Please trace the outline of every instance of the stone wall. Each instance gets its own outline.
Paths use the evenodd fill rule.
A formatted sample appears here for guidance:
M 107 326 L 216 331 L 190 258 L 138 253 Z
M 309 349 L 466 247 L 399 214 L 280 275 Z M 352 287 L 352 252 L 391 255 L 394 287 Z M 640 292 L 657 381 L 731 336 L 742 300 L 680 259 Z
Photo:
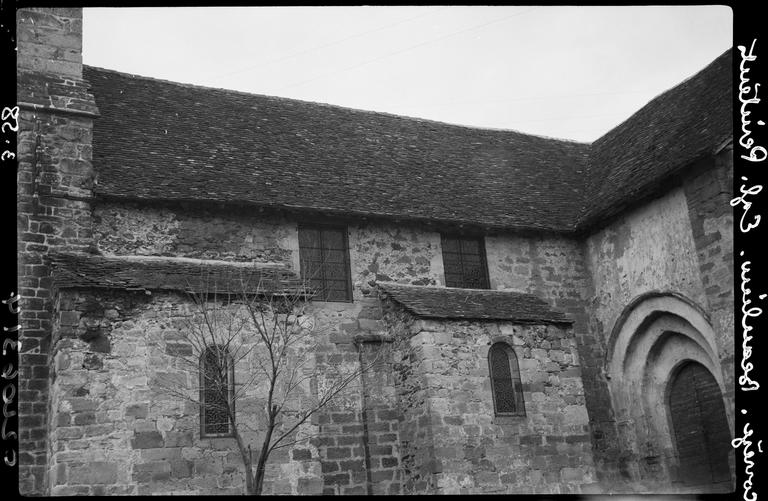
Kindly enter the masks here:
M 175 393 L 182 389 L 195 389 L 196 371 L 183 364 L 180 357 L 192 355 L 194 349 L 184 331 L 191 328 L 190 319 L 195 309 L 186 297 L 167 293 L 84 291 L 61 290 L 56 311 L 51 394 L 50 469 L 51 495 L 167 494 L 242 494 L 244 490 L 244 468 L 234 438 L 201 438 L 199 406 Z M 264 484 L 264 494 L 400 494 L 398 416 L 394 409 L 388 369 L 376 369 L 355 382 L 298 431 L 306 438 L 271 454 Z M 318 345 L 308 351 L 298 349 L 292 356 L 310 359 L 305 367 L 311 377 L 290 398 L 288 408 L 304 409 L 332 377 L 355 372 L 362 358 L 351 338 L 362 333 L 371 337 L 377 309 L 371 301 L 360 319 L 365 302 L 354 306 L 346 303 L 309 308 L 308 312 L 315 320 Z M 265 387 L 253 385 L 237 403 L 237 416 L 245 442 L 252 446 L 255 458 L 263 440 Z M 236 366 L 235 379 L 238 384 L 247 382 L 259 371 L 249 357 Z M 368 344 L 362 355 L 364 362 L 376 356 L 376 343 Z M 340 324 L 354 324 L 354 329 L 338 330 Z M 245 337 L 243 345 L 246 349 L 253 343 Z M 359 326 L 361 320 L 369 322 L 366 329 Z
M 594 293 L 586 302 L 592 313 L 588 328 L 592 335 L 583 351 L 591 351 L 597 382 L 613 376 L 611 396 L 602 419 L 596 420 L 595 454 L 603 472 L 603 482 L 607 490 L 646 492 L 672 489 L 669 483 L 674 481 L 674 454 L 666 423 L 667 409 L 657 403 L 653 411 L 645 410 L 641 390 L 651 383 L 663 388 L 677 363 L 707 349 L 708 331 L 719 341 L 712 344 L 717 351 L 714 362 L 705 364 L 724 386 L 726 401 L 732 402 L 732 355 L 732 278 L 732 222 L 728 205 L 728 183 L 724 168 L 712 169 L 705 165 L 693 168 L 693 174 L 661 196 L 619 217 L 586 238 L 586 258 Z M 617 357 L 632 359 L 634 350 L 650 349 L 642 343 L 667 341 L 639 332 L 632 345 L 616 342 L 631 319 L 645 311 L 650 315 L 644 329 L 661 329 L 661 324 L 680 325 L 674 329 L 685 336 L 669 340 L 671 346 L 677 342 L 674 359 L 654 355 L 646 367 L 625 375 L 631 380 L 617 381 L 610 362 Z M 674 339 L 688 340 L 700 337 L 703 347 L 683 346 Z M 623 399 L 634 397 L 622 394 L 631 386 L 636 394 L 634 403 L 622 404 Z M 650 371 L 645 383 L 638 382 L 642 371 Z M 664 402 L 664 392 L 657 395 L 659 402 Z M 661 311 L 673 317 L 659 317 Z
M 130 204 L 107 203 L 95 209 L 95 233 L 98 247 L 105 253 L 119 254 L 169 255 L 238 260 L 274 259 L 298 267 L 297 223 L 286 219 L 259 215 L 230 214 L 225 211 L 191 210 L 177 207 L 151 208 Z M 382 330 L 376 305 L 369 299 L 374 281 L 391 281 L 419 285 L 440 285 L 444 284 L 440 233 L 413 225 L 369 223 L 348 226 L 354 304 L 316 303 L 319 314 L 329 316 L 330 339 L 340 349 L 350 350 L 348 357 L 356 356 L 350 340 L 359 332 Z M 576 321 L 574 331 L 577 338 L 588 336 L 583 298 L 590 290 L 588 277 L 583 267 L 581 247 L 576 241 L 557 237 L 521 238 L 507 235 L 486 237 L 487 257 L 492 288 L 511 288 L 536 294 L 567 313 Z M 339 450 L 339 444 L 361 443 L 363 430 L 355 436 L 351 431 L 361 427 L 364 420 L 378 419 L 379 411 L 360 414 L 339 416 L 321 424 L 326 435 L 320 447 L 330 447 L 330 455 L 345 455 L 346 465 L 356 469 L 364 458 L 362 447 Z M 326 476 L 326 492 L 361 492 L 365 470 L 344 472 L 341 462 L 330 462 L 327 454 L 323 453 Z M 383 431 L 396 432 L 395 416 L 390 424 L 373 423 Z M 213 239 L 207 231 L 212 226 L 227 236 Z M 398 461 L 394 446 L 386 464 L 390 465 Z M 431 452 L 424 449 L 424 464 L 429 465 Z M 405 489 L 414 490 L 433 488 L 420 484 Z M 383 403 L 381 416 L 392 414 Z M 416 456 L 405 456 L 403 461 L 417 461 Z M 377 478 L 384 479 L 391 473 L 379 472 Z M 393 470 L 392 485 L 396 485 L 397 472 Z M 406 413 L 414 411 L 406 405 L 400 409 Z M 350 432 L 351 436 L 340 438 L 334 435 Z
M 627 214 L 591 236 L 587 240 L 587 252 L 589 267 L 597 294 L 592 304 L 602 342 L 607 342 L 607 336 L 621 313 L 632 300 L 644 293 L 653 290 L 678 292 L 700 305 L 706 304 L 704 289 L 698 269 L 698 264 L 685 195 L 682 188 L 675 188 L 663 196 Z
M 46 253 L 56 250 L 86 251 L 91 242 L 90 201 L 92 184 L 91 151 L 91 129 L 98 111 L 82 77 L 81 52 L 81 10 L 72 8 L 18 9 L 17 14 L 17 95 L 19 107 L 17 194 L 18 275 L 21 313 L 19 389 L 20 491 L 27 495 L 40 495 L 46 492 L 46 480 L 48 417 L 48 375 L 52 310 L 50 269 L 44 259 Z
M 705 164 L 686 180 L 684 187 L 693 239 L 706 302 L 702 303 L 709 315 L 711 323 L 715 331 L 725 386 L 725 396 L 730 404 L 725 407 L 733 424 L 734 394 L 735 389 L 734 372 L 734 293 L 733 288 L 734 266 L 733 243 L 733 210 L 729 203 L 733 195 L 733 151 L 730 145 Z
M 605 355 L 603 342 L 595 331 L 592 307 L 596 290 L 586 262 L 586 251 L 584 242 L 577 239 L 558 236 L 529 236 L 495 235 L 486 238 L 489 272 L 492 288 L 520 290 L 540 297 L 557 309 L 566 313 L 574 322 L 572 328 L 576 342 L 583 387 L 589 416 L 591 440 L 595 449 L 594 460 L 600 482 L 609 485 L 616 483 L 614 461 L 619 454 L 618 443 L 614 428 L 614 417 L 607 383 L 602 370 Z
M 298 263 L 297 248 L 296 225 L 279 218 L 267 218 L 260 215 L 258 211 L 230 210 L 208 210 L 200 208 L 187 208 L 180 210 L 159 206 L 111 203 L 98 205 L 94 211 L 94 238 L 101 253 L 108 255 L 142 255 L 171 256 L 204 259 L 284 263 L 290 265 Z
M 126 203 L 101 203 L 94 209 L 94 239 L 99 250 L 106 255 L 154 255 L 238 261 L 279 262 L 299 269 L 298 220 L 275 216 L 268 216 L 256 211 L 193 208 L 174 206 L 158 207 Z M 393 281 L 417 285 L 438 285 L 444 283 L 439 233 L 423 230 L 416 226 L 371 223 L 348 225 L 349 249 L 354 300 L 359 300 L 371 293 L 373 281 Z
M 403 418 L 401 426 L 402 459 L 406 493 L 464 494 L 476 493 L 574 493 L 599 491 L 592 457 L 588 418 L 575 339 L 570 329 L 541 325 L 518 325 L 507 322 L 484 322 L 420 320 L 395 307 L 389 307 L 385 316 L 392 332 L 407 338 L 409 343 L 408 358 L 397 364 L 397 386 Z M 489 345 L 502 340 L 513 347 L 518 357 L 525 402 L 525 416 L 495 416 L 487 360 Z

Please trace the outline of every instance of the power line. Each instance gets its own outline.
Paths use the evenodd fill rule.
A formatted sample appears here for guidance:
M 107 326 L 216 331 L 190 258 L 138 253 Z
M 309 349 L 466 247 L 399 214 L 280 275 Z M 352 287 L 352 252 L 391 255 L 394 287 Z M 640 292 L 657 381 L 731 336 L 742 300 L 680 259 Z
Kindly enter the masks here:
M 517 123 L 545 122 L 547 121 L 564 120 L 585 119 L 600 118 L 614 116 L 626 116 L 626 113 L 610 113 L 608 114 L 589 115 L 583 116 L 565 116 L 523 120 L 517 121 Z
M 658 92 L 653 90 L 639 90 L 635 91 L 609 92 L 580 94 L 567 94 L 539 96 L 532 96 L 520 98 L 505 98 L 485 100 L 471 100 L 449 101 L 426 103 L 412 103 L 409 105 L 417 105 L 421 107 L 429 107 L 450 106 L 468 104 L 503 103 L 512 102 L 518 102 L 567 98 L 584 97 L 597 97 L 613 95 L 640 94 L 645 94 Z M 404 103 L 397 103 L 402 105 Z
M 265 62 L 249 66 L 230 72 L 216 75 L 208 78 L 216 79 L 237 74 L 246 72 L 260 67 L 264 67 L 275 64 L 309 53 L 321 50 L 359 37 L 391 28 L 440 11 L 448 7 L 442 7 L 433 10 L 371 30 L 349 36 L 345 38 L 322 45 L 295 52 L 282 57 Z
M 529 12 L 539 7 L 533 7 L 523 11 L 495 20 L 479 25 L 455 32 L 430 40 L 393 52 L 385 54 L 376 58 L 372 59 L 335 71 L 331 72 L 306 80 L 288 85 L 277 89 L 277 92 L 290 88 L 303 85 L 334 74 L 351 70 L 391 56 L 396 55 L 430 44 L 443 39 L 474 30 L 493 24 L 501 22 L 506 20 Z

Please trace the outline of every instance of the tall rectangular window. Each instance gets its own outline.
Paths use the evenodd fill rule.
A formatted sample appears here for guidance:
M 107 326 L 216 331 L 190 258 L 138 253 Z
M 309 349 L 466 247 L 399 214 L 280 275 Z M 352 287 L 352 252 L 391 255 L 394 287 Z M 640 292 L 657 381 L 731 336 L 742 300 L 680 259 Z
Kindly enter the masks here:
M 352 292 L 347 233 L 346 227 L 318 225 L 299 225 L 299 241 L 301 276 L 304 281 L 316 291 L 315 299 L 322 301 L 352 301 Z
M 474 237 L 441 235 L 441 240 L 446 286 L 450 287 L 484 289 L 490 289 L 485 254 L 485 249 L 482 237 Z
M 229 414 L 230 410 L 234 413 L 234 364 L 227 349 L 220 345 L 208 347 L 200 358 L 200 391 L 201 437 L 212 437 L 231 436 L 232 430 Z

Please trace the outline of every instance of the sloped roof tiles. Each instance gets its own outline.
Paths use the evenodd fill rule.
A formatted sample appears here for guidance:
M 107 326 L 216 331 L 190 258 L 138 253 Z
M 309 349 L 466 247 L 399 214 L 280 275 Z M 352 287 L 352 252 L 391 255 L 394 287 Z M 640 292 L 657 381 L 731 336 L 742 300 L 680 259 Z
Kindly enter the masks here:
M 288 294 L 311 295 L 311 291 L 304 289 L 302 281 L 289 269 L 283 266 L 259 263 L 246 263 L 208 262 L 195 260 L 160 257 L 122 256 L 108 256 L 68 253 L 53 253 L 46 256 L 52 266 L 55 286 L 62 288 L 85 288 L 183 292 L 212 294 Z
M 84 77 L 90 83 L 101 115 L 94 126 L 93 157 L 98 179 L 96 195 L 121 199 L 219 202 L 453 223 L 498 228 L 570 232 L 627 202 L 653 183 L 692 162 L 732 135 L 731 112 L 731 55 L 729 50 L 692 78 L 654 99 L 629 119 L 592 144 L 553 139 L 510 131 L 481 129 L 282 98 L 180 84 L 85 66 Z
M 388 297 L 400 304 L 412 313 L 420 317 L 471 320 L 505 320 L 526 323 L 539 323 L 569 324 L 574 323 L 565 314 L 554 310 L 543 300 L 533 295 L 522 292 L 415 286 L 381 282 L 377 285 Z

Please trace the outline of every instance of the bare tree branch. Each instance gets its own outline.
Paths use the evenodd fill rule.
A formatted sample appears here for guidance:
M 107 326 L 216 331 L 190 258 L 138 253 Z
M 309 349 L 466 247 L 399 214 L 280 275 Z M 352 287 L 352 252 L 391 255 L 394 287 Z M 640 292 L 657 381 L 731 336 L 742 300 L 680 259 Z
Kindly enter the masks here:
M 371 361 L 363 363 L 361 358 L 352 366 L 332 364 L 317 366 L 315 354 L 324 337 L 307 313 L 309 304 L 308 287 L 304 283 L 291 290 L 275 288 L 276 283 L 267 281 L 261 273 L 254 287 L 245 275 L 240 277 L 241 292 L 234 294 L 226 285 L 219 291 L 216 278 L 202 269 L 198 289 L 187 284 L 193 308 L 186 327 L 180 334 L 191 353 L 184 351 L 175 354 L 172 367 L 186 375 L 183 385 L 172 377 L 160 378 L 159 386 L 172 396 L 201 406 L 201 417 L 217 415 L 226 416 L 227 430 L 235 440 L 246 470 L 246 494 L 261 494 L 266 464 L 272 451 L 294 445 L 320 435 L 304 428 L 312 417 L 327 407 L 345 391 L 359 391 L 364 373 L 374 368 L 386 355 L 386 350 L 379 350 Z M 252 406 L 254 395 L 264 404 L 265 424 L 258 430 L 242 417 L 242 408 Z M 251 446 L 244 440 L 243 431 L 259 432 L 262 442 L 255 465 L 251 456 Z M 239 409 L 241 416 L 238 420 L 234 409 Z M 204 428 L 217 423 L 202 423 Z

